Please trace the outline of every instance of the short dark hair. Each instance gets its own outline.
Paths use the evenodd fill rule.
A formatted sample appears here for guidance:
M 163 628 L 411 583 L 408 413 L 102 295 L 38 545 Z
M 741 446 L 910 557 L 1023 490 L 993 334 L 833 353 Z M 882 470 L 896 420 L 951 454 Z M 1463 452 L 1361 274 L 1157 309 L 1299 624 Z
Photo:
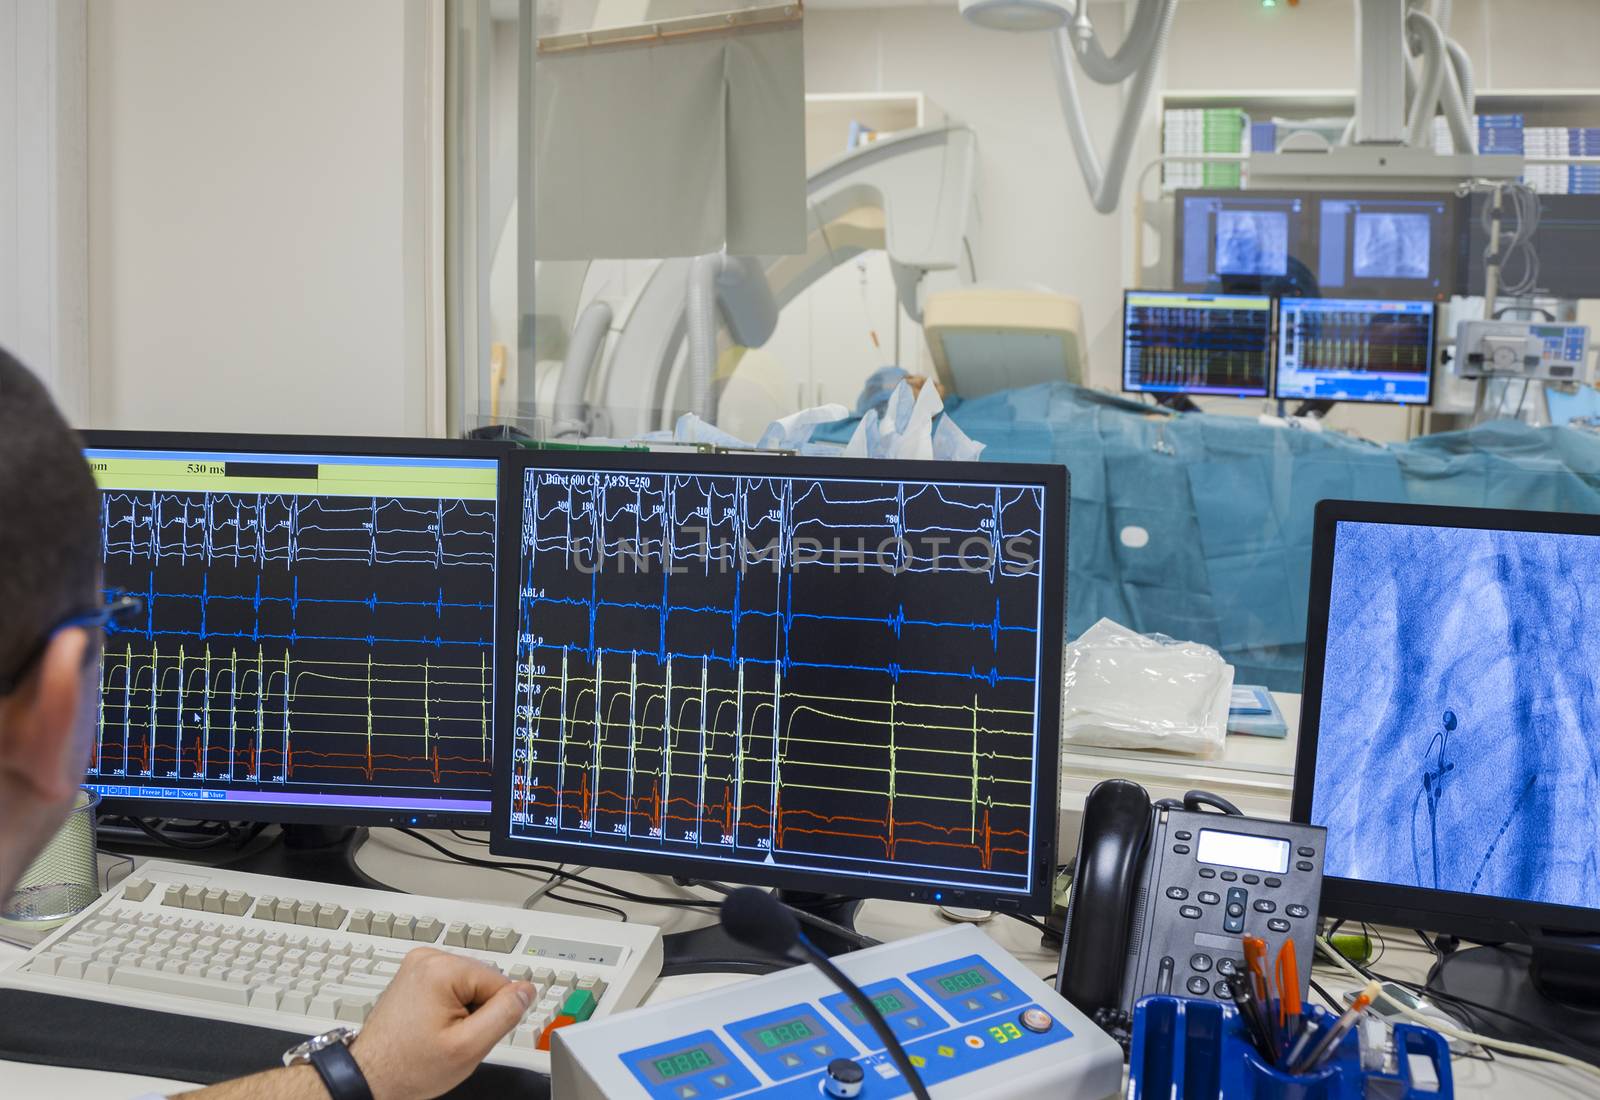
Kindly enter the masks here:
M 100 565 L 99 528 L 100 495 L 76 433 L 68 425 L 37 377 L 0 347 L 0 676 L 9 676 L 48 630 L 71 614 L 91 610 L 96 604 Z

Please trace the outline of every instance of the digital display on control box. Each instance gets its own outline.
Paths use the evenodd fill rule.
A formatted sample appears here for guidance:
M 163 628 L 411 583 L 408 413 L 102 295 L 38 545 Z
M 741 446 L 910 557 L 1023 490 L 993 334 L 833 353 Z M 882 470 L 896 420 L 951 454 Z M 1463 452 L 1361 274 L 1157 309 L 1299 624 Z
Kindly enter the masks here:
M 769 1053 L 810 1039 L 823 1037 L 822 1031 L 813 1025 L 809 1017 L 802 1016 L 750 1031 L 745 1034 L 746 1041 L 763 1053 Z
M 886 992 L 869 998 L 881 1015 L 887 1018 L 904 1011 L 910 1006 L 894 992 Z M 853 1023 L 862 1024 L 866 1022 L 863 1014 L 854 1003 L 846 1003 L 844 1007 L 845 1014 Z
M 1288 871 L 1291 846 L 1287 840 L 1206 829 L 1201 829 L 1197 841 L 1196 859 L 1201 862 L 1277 874 Z
M 724 1064 L 725 1059 L 715 1047 L 703 1044 L 650 1059 L 644 1066 L 647 1074 L 655 1084 L 660 1084 L 687 1075 Z
M 990 973 L 980 968 L 969 968 L 942 976 L 934 981 L 944 997 L 953 997 L 979 989 L 991 984 L 992 978 Z

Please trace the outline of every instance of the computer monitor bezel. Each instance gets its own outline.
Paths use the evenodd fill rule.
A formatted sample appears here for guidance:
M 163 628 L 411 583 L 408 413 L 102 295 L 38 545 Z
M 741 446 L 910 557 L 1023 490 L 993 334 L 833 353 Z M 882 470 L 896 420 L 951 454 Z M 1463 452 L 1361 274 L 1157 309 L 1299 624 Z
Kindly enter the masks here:
M 1383 503 L 1328 499 L 1318 502 L 1315 512 L 1303 684 L 1290 820 L 1311 824 L 1337 524 L 1347 522 L 1600 536 L 1600 515 Z M 1525 942 L 1540 929 L 1558 929 L 1600 937 L 1600 910 L 1347 878 L 1324 873 L 1321 912 L 1323 916 L 1425 929 L 1480 940 Z
M 297 435 L 86 430 L 79 433 L 83 450 L 126 450 L 310 454 L 389 457 L 492 459 L 496 461 L 496 540 L 502 529 L 499 496 L 501 459 L 520 448 L 508 441 L 456 440 L 390 437 L 336 437 Z M 353 807 L 304 806 L 276 803 L 227 802 L 213 811 L 204 801 L 186 800 L 101 797 L 100 813 L 108 815 L 190 821 L 220 820 L 295 825 L 316 825 L 485 829 L 490 811 L 454 811 L 444 812 Z
M 1344 299 L 1448 301 L 1459 289 L 1461 248 L 1458 238 L 1466 204 L 1461 197 L 1450 191 L 1328 189 L 1306 192 L 1314 201 L 1315 262 L 1309 265 L 1320 295 Z M 1396 277 L 1357 276 L 1352 256 L 1346 255 L 1343 284 L 1330 287 L 1322 281 L 1323 246 L 1323 204 L 1330 200 L 1348 202 L 1440 202 L 1444 208 L 1439 217 L 1439 240 L 1435 241 L 1430 233 L 1430 279 L 1413 280 Z M 1438 286 L 1423 286 L 1431 282 L 1436 274 Z M 1442 266 L 1439 272 L 1431 273 L 1436 262 Z
M 490 851 L 499 856 L 542 859 L 677 877 L 926 903 L 938 903 L 1042 914 L 1049 911 L 1056 861 L 1059 808 L 1060 690 L 1066 633 L 1068 473 L 1063 465 L 859 459 L 630 451 L 602 452 L 526 451 L 502 461 L 497 608 L 495 725 L 509 735 L 496 738 Z M 1028 894 L 964 889 L 954 875 L 948 887 L 921 886 L 851 875 L 684 857 L 659 858 L 634 848 L 556 844 L 510 836 L 511 782 L 516 699 L 514 667 L 517 657 L 524 476 L 529 470 L 650 472 L 668 474 L 841 478 L 1039 484 L 1044 490 L 1045 531 L 1041 575 L 1041 646 L 1037 757 L 1039 783 L 1031 829 L 1034 842 Z
M 1175 291 L 1209 293 L 1280 295 L 1283 288 L 1293 285 L 1292 272 L 1296 262 L 1300 263 L 1311 277 L 1315 277 L 1319 226 L 1317 192 L 1297 189 L 1205 188 L 1184 188 L 1174 192 L 1172 271 L 1171 284 Z M 1288 267 L 1284 275 L 1218 275 L 1216 282 L 1194 283 L 1184 278 L 1185 234 L 1189 219 L 1185 204 L 1193 199 L 1238 200 L 1247 208 L 1253 200 L 1279 201 L 1297 200 L 1302 204 L 1298 215 L 1291 216 L 1288 234 Z M 1258 279 L 1262 285 L 1259 292 L 1225 288 L 1225 280 L 1249 281 Z
M 1282 296 L 1275 299 L 1275 321 L 1272 378 L 1273 391 L 1278 400 L 1360 405 L 1384 405 L 1421 408 L 1432 406 L 1435 394 L 1435 373 L 1439 366 L 1436 360 L 1438 353 L 1440 309 L 1436 300 L 1421 298 L 1379 297 L 1324 297 Z M 1288 328 L 1285 317 L 1285 303 L 1302 301 L 1359 303 L 1382 302 L 1418 303 L 1429 306 L 1428 364 L 1426 396 L 1421 400 L 1402 400 L 1385 397 L 1370 398 L 1288 394 L 1282 392 L 1281 375 L 1284 369 L 1282 347 Z
M 1272 398 L 1276 372 L 1278 297 L 1267 292 L 1228 293 L 1209 291 L 1125 288 L 1121 316 L 1121 353 L 1120 372 L 1121 392 L 1132 394 L 1150 394 L 1159 397 L 1180 395 L 1190 397 L 1251 400 Z M 1171 388 L 1130 385 L 1128 371 L 1129 334 L 1128 327 L 1129 298 L 1134 295 L 1159 296 L 1187 299 L 1246 299 L 1267 302 L 1266 360 L 1263 388 L 1259 391 L 1216 391 L 1178 387 Z

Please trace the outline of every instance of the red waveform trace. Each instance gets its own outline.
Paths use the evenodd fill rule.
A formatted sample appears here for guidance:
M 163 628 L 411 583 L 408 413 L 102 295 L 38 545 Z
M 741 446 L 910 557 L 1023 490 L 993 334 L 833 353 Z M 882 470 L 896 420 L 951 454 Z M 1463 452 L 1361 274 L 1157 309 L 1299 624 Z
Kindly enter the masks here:
M 782 807 L 780 794 L 775 814 L 767 805 L 747 803 L 738 806 L 738 823 L 758 827 L 748 820 L 751 814 L 768 820 L 777 817 L 773 848 L 780 851 L 789 835 L 813 835 L 883 843 L 885 858 L 894 859 L 901 845 L 948 848 L 978 853 L 982 870 L 991 870 L 993 858 L 997 854 L 1027 857 L 1027 849 L 996 845 L 996 838 L 1027 837 L 1027 829 L 993 830 L 988 807 L 982 812 L 981 840 L 964 841 L 903 835 L 906 829 L 917 829 L 949 836 L 968 832 L 968 828 L 897 818 L 890 812 L 881 817 L 822 814 L 811 810 Z M 513 810 L 561 813 L 575 807 L 584 820 L 599 812 L 627 813 L 630 829 L 637 818 L 663 832 L 666 821 L 699 826 L 708 818 L 720 822 L 725 835 L 732 835 L 734 812 L 731 788 L 725 784 L 721 801 L 706 803 L 674 796 L 665 807 L 659 793 L 659 780 L 652 782 L 649 794 L 636 795 L 631 802 L 623 792 L 601 791 L 598 798 L 591 797 L 586 770 L 580 774 L 579 788 L 557 791 L 553 785 L 535 785 L 520 793 Z M 872 827 L 870 832 L 851 831 L 839 826 L 860 825 Z M 606 799 L 621 804 L 611 812 L 598 804 Z M 670 806 L 686 805 L 693 813 L 671 813 Z M 795 817 L 810 818 L 814 825 L 788 823 Z M 538 792 L 546 792 L 552 800 L 539 801 Z
M 442 755 L 436 746 L 428 756 L 372 752 L 369 746 L 360 752 L 336 753 L 291 749 L 286 758 L 283 750 L 263 747 L 214 745 L 205 752 L 199 743 L 179 754 L 171 746 L 159 745 L 152 754 L 147 739 L 142 736 L 128 744 L 129 776 L 156 771 L 170 764 L 175 772 L 192 765 L 194 771 L 191 775 L 159 776 L 154 778 L 193 779 L 211 775 L 214 769 L 224 774 L 258 775 L 261 769 L 282 765 L 285 779 L 292 778 L 296 771 L 360 771 L 369 782 L 377 775 L 422 775 L 430 778 L 435 787 L 454 777 L 487 778 L 493 773 L 488 761 L 472 757 Z M 91 755 L 97 761 L 105 747 L 97 743 Z

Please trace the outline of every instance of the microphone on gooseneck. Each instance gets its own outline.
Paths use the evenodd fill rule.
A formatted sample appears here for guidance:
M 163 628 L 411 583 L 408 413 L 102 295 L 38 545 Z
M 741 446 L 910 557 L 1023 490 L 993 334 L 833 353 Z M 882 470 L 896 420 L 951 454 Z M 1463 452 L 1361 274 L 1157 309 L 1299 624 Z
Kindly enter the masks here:
M 918 1100 L 929 1100 L 927 1089 L 886 1020 L 861 989 L 835 966 L 831 959 L 804 936 L 792 911 L 768 892 L 746 886 L 729 893 L 721 905 L 721 918 L 725 931 L 738 942 L 780 958 L 793 958 L 796 949 L 847 996 L 876 1034 Z M 830 1063 L 824 1085 L 829 1095 L 842 1097 L 855 1096 L 860 1091 L 861 1069 L 848 1059 L 838 1059 Z

